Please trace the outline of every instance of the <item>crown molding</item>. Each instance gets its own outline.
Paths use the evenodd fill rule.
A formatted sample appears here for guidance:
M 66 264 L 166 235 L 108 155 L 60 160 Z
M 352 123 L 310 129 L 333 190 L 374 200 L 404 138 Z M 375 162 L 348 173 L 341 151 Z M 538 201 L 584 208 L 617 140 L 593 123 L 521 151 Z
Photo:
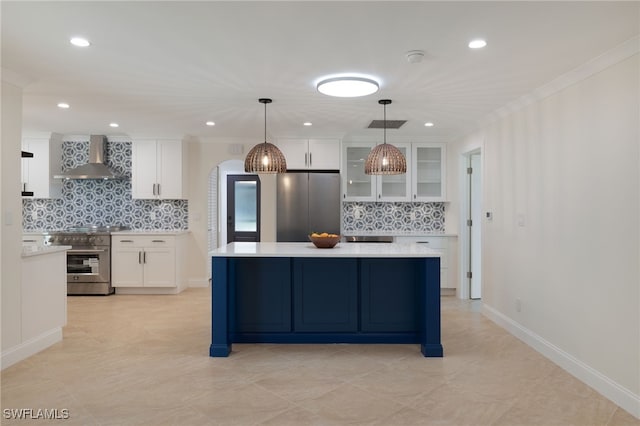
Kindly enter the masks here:
M 572 85 L 588 78 L 640 52 L 640 35 L 637 35 L 570 71 L 556 78 L 550 82 L 515 100 L 494 111 L 479 123 L 481 128 L 497 120 L 515 112 L 533 103 L 555 94 Z

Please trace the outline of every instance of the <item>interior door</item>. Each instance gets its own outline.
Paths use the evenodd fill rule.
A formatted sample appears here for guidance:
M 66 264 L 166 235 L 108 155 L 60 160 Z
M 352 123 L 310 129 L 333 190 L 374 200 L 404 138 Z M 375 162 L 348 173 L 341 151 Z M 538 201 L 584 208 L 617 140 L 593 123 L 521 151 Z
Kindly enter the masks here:
M 227 243 L 234 242 L 260 242 L 260 181 L 258 175 L 227 175 Z
M 481 293 L 481 223 L 482 219 L 481 208 L 482 204 L 481 193 L 482 186 L 481 175 L 481 157 L 479 153 L 475 153 L 470 156 L 470 165 L 472 172 L 469 176 L 470 182 L 470 217 L 472 225 L 470 231 L 470 269 L 471 273 L 470 284 L 470 299 L 481 299 Z

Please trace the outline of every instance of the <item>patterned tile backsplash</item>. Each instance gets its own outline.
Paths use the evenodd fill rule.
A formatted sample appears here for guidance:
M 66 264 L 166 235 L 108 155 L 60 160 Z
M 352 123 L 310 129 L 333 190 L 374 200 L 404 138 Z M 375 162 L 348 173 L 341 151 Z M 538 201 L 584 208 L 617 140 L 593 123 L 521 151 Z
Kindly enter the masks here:
M 420 232 L 431 233 L 444 232 L 444 203 L 390 202 L 344 202 L 342 206 L 343 212 L 343 233 L 350 235 L 360 232 Z
M 106 226 L 111 225 L 125 225 L 132 229 L 149 230 L 188 230 L 188 200 L 150 200 L 132 199 L 131 180 L 66 180 L 63 184 L 61 199 L 23 199 L 23 230 L 28 231 L 39 231 L 62 230 L 73 226 L 90 225 Z M 108 142 L 105 163 L 117 173 L 127 176 L 131 176 L 131 142 Z M 63 141 L 63 170 L 84 164 L 88 161 L 89 141 Z

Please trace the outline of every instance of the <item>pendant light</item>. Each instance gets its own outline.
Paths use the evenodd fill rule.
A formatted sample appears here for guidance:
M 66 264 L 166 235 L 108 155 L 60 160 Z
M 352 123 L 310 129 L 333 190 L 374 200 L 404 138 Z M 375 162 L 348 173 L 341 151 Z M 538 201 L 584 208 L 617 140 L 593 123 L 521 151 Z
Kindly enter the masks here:
M 261 98 L 257 101 L 265 105 L 264 134 L 264 143 L 259 143 L 250 150 L 245 159 L 244 166 L 245 172 L 252 173 L 285 173 L 287 168 L 285 158 L 282 152 L 274 145 L 267 142 L 267 129 L 266 108 L 267 104 L 271 103 L 273 99 Z
M 384 136 L 383 143 L 376 146 L 372 149 L 367 158 L 365 164 L 365 174 L 372 175 L 394 175 L 406 173 L 406 158 L 398 148 L 390 144 L 386 144 L 386 105 L 390 104 L 392 101 L 388 99 L 382 99 L 377 102 L 384 106 L 384 119 L 383 123 L 384 131 Z

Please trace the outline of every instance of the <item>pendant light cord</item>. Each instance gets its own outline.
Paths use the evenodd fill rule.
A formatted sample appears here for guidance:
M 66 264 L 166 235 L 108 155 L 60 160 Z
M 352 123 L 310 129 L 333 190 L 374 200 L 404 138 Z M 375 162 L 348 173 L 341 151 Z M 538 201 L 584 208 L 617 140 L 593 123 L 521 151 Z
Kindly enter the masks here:
M 383 141 L 385 145 L 386 143 L 386 104 L 387 103 L 383 104 L 383 112 L 384 110 L 383 117 Z
M 267 107 L 267 103 L 264 103 L 264 142 L 267 143 L 266 139 L 267 129 L 267 113 L 266 111 Z

